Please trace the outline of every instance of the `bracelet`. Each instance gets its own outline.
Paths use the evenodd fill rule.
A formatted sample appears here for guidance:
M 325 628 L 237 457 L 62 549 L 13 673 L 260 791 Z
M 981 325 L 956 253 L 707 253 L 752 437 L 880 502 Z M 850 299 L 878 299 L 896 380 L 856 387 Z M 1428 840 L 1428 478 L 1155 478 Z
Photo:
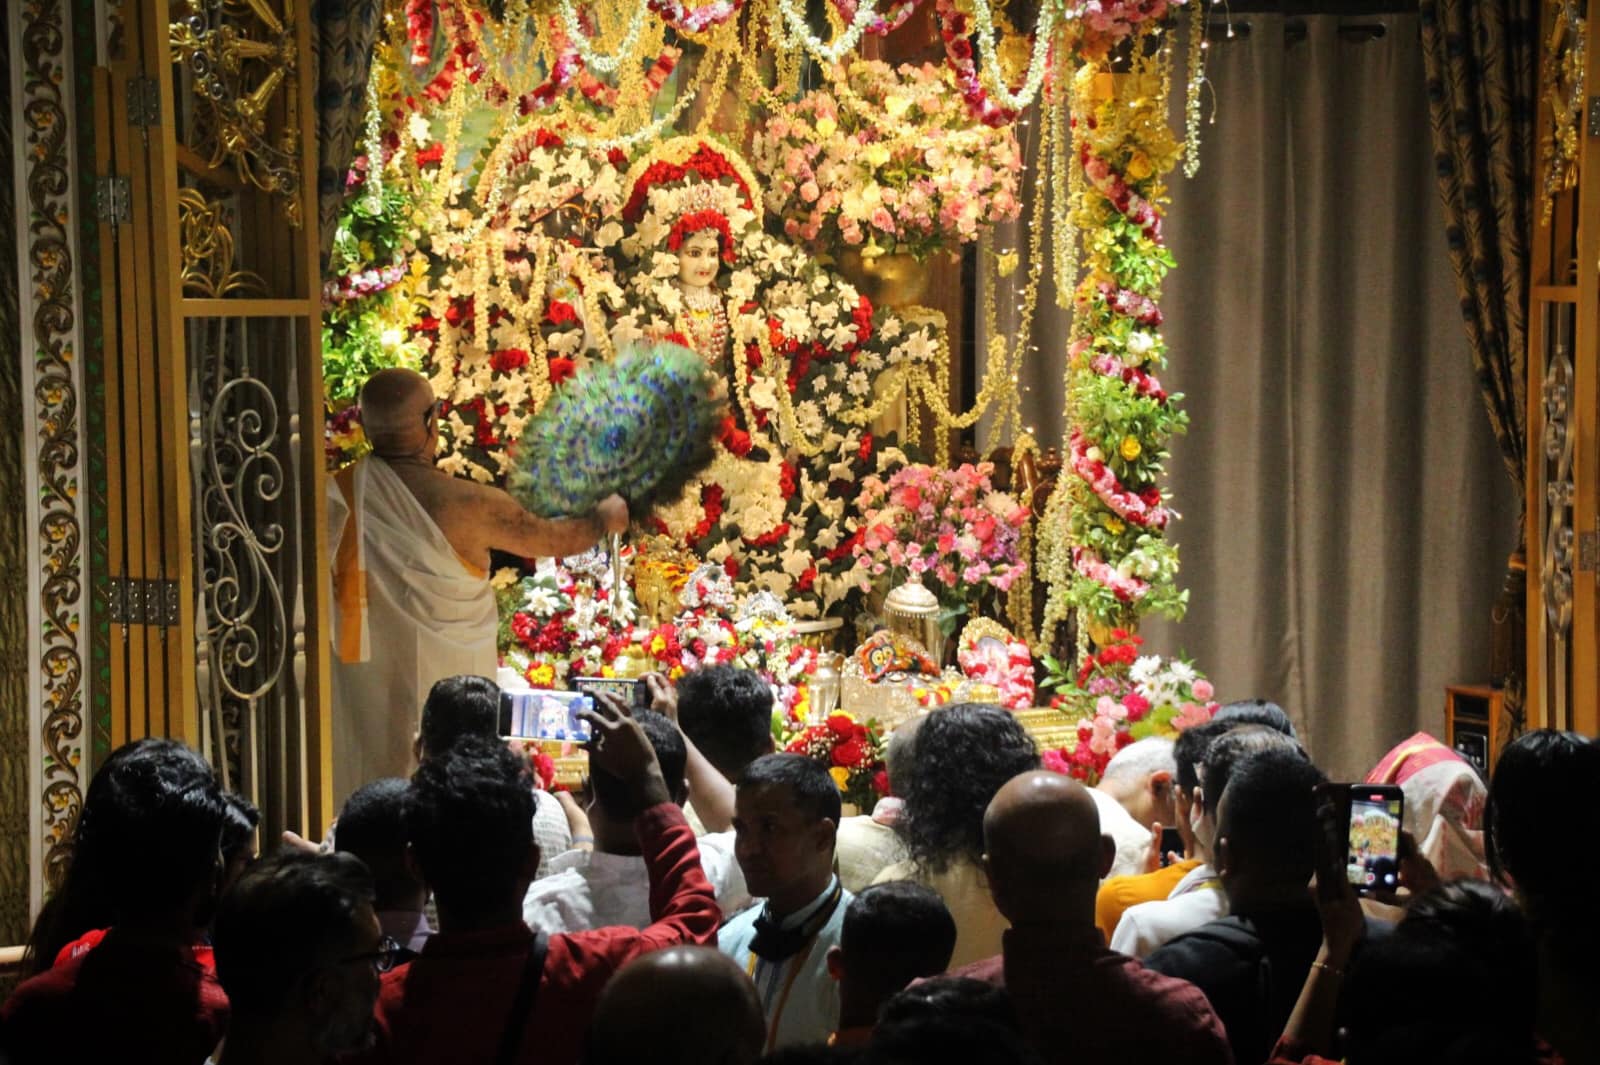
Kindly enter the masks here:
M 1336 977 L 1342 977 L 1344 974 L 1344 969 L 1318 961 L 1313 961 L 1310 966 L 1315 969 L 1319 969 Z
M 571 837 L 571 841 L 573 845 L 584 844 L 593 844 L 595 841 L 593 835 L 576 834 Z

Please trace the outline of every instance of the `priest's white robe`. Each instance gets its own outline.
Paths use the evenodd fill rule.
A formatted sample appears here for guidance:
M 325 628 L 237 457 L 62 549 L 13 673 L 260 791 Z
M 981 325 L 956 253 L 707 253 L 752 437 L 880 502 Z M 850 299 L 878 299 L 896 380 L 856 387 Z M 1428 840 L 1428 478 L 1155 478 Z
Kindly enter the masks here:
M 424 700 L 435 681 L 461 673 L 495 677 L 497 662 L 497 607 L 487 574 L 463 559 L 398 475 L 380 457 L 368 456 L 330 480 L 327 493 L 333 612 L 332 720 L 334 800 L 339 805 L 360 785 L 384 776 L 409 776 L 413 767 L 412 744 Z

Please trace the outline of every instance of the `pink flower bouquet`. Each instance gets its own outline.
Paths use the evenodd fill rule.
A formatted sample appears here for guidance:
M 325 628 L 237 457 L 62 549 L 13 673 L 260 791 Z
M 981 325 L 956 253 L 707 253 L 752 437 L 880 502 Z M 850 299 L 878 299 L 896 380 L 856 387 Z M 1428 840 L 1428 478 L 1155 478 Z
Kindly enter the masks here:
M 816 90 L 775 112 L 753 141 L 752 150 L 757 169 L 768 176 L 767 207 L 783 218 L 787 236 L 833 252 L 856 247 L 866 255 L 907 252 L 920 258 L 977 239 L 986 228 L 1019 216 L 1020 148 L 1010 128 L 995 128 L 974 122 L 949 70 L 932 64 L 892 66 L 857 58 L 835 76 L 840 91 Z
M 991 487 L 992 463 L 983 463 L 947 470 L 908 464 L 886 480 L 871 475 L 861 481 L 862 539 L 855 549 L 856 558 L 866 560 L 870 579 L 904 573 L 918 578 L 938 595 L 948 614 L 946 632 L 953 631 L 956 617 L 970 609 L 986 588 L 1006 592 L 1026 569 L 1017 552 L 1020 531 L 1029 515 L 1014 498 Z

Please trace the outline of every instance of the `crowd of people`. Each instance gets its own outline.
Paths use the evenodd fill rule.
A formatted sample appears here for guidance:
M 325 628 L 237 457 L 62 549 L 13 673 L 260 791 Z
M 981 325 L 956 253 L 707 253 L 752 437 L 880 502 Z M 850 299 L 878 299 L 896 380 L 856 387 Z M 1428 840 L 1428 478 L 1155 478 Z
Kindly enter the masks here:
M 422 706 L 411 777 L 373 780 L 352 791 L 323 842 L 287 835 L 256 858 L 258 816 L 195 751 L 168 739 L 142 739 L 113 752 L 87 788 L 70 865 L 36 922 L 24 961 L 25 977 L 0 1007 L 0 1062 L 262 1065 L 431 1063 L 551 1065 L 822 1063 L 1321 1065 L 1476 1065 L 1600 1061 L 1588 892 L 1600 868 L 1572 820 L 1600 775 L 1600 744 L 1570 733 L 1530 731 L 1506 746 L 1487 787 L 1435 743 L 1424 759 L 1481 800 L 1447 832 L 1419 823 L 1400 838 L 1400 891 L 1380 899 L 1358 897 L 1347 876 L 1340 792 L 1316 766 L 1281 708 L 1262 702 L 1230 703 L 1209 723 L 1123 748 L 1094 789 L 1044 768 L 1031 737 L 1006 710 L 971 703 L 939 709 L 895 731 L 886 754 L 892 797 L 848 818 L 827 766 L 773 747 L 771 690 L 754 674 L 716 666 L 681 679 L 648 678 L 651 710 L 597 697 L 582 795 L 540 791 L 524 753 L 501 737 L 499 689 L 477 676 L 441 680 Z M 1483 867 L 1444 877 L 1430 855 L 1450 832 Z M 1163 825 L 1176 829 L 1182 852 L 1163 853 Z

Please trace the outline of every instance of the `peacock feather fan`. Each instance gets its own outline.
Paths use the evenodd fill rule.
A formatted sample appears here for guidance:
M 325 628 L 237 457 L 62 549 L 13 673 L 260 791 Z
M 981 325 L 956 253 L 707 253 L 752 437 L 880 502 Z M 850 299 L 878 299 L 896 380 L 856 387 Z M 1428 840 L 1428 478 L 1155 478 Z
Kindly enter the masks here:
M 623 350 L 610 362 L 595 361 L 560 387 L 528 424 L 514 451 L 508 489 L 529 512 L 551 518 L 583 515 L 612 493 L 622 496 L 637 519 L 656 504 L 673 502 L 691 480 L 711 463 L 713 439 L 724 414 L 715 376 L 697 353 L 676 343 L 640 343 Z

